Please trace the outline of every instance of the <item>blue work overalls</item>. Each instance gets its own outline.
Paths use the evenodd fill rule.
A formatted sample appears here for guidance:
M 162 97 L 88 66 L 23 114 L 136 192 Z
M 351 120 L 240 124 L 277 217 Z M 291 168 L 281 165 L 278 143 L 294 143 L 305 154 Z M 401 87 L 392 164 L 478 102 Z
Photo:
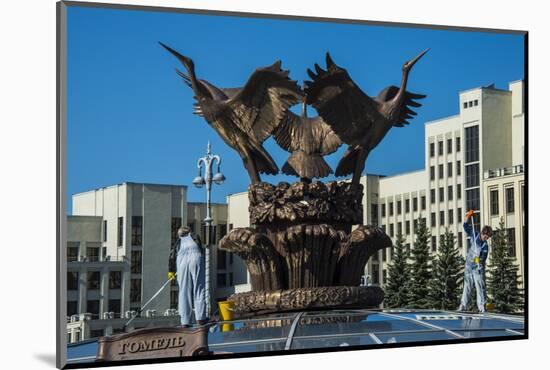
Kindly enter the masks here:
M 469 243 L 469 248 L 467 252 L 466 259 L 464 279 L 464 288 L 459 310 L 466 310 L 468 305 L 471 291 L 475 285 L 477 305 L 480 312 L 485 312 L 486 295 L 485 272 L 485 263 L 488 253 L 488 245 L 487 241 L 482 241 L 479 233 L 475 232 L 468 223 L 463 223 L 464 230 L 470 238 Z M 479 258 L 479 263 L 475 262 L 476 258 Z
M 204 256 L 200 248 L 189 233 L 188 235 L 181 237 L 179 250 L 177 256 L 177 278 L 179 289 L 178 310 L 181 317 L 181 325 L 190 325 L 192 312 L 194 303 L 196 321 L 205 320 L 206 316 L 205 285 L 205 261 Z

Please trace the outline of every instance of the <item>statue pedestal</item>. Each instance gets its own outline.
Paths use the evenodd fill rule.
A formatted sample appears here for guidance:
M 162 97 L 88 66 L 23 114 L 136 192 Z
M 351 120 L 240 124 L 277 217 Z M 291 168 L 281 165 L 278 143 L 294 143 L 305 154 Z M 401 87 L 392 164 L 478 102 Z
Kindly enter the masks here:
M 379 250 L 391 246 L 391 240 L 379 227 L 362 225 L 351 231 L 352 225 L 361 224 L 363 219 L 362 188 L 346 182 L 312 183 L 297 182 L 293 184 L 283 183 L 276 186 L 265 183 L 252 184 L 249 188 L 250 216 L 251 227 L 234 229 L 220 241 L 219 248 L 235 253 L 241 257 L 247 266 L 251 277 L 252 292 L 236 294 L 228 298 L 235 303 L 235 312 L 247 312 L 351 306 L 377 306 L 383 301 L 383 291 L 378 287 L 359 287 L 364 267 L 370 257 Z
M 166 327 L 167 328 L 153 328 L 139 329 L 128 333 L 124 333 L 100 338 L 98 342 L 98 348 L 97 361 L 113 361 L 147 359 L 170 358 L 204 355 L 208 355 L 208 328 L 203 326 L 195 329 Z

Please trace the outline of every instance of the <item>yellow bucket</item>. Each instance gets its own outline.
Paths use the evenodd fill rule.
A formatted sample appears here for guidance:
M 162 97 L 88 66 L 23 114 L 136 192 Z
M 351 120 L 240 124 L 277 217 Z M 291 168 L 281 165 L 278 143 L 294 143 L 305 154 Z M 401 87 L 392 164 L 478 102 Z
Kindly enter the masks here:
M 233 320 L 233 311 L 234 303 L 230 301 L 221 301 L 219 302 L 218 302 L 220 317 L 222 321 L 228 321 Z

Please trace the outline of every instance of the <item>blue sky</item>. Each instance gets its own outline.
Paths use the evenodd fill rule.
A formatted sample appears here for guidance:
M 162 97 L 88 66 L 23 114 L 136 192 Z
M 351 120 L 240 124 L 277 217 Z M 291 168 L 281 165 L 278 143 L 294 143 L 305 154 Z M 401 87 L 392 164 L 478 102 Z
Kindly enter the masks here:
M 283 68 L 290 70 L 292 78 L 300 82 L 308 77 L 305 70 L 317 62 L 324 67 L 324 55 L 328 50 L 337 64 L 347 69 L 353 79 L 367 94 L 374 96 L 386 86 L 400 84 L 402 64 L 426 48 L 431 49 L 412 70 L 407 90 L 429 95 L 408 127 L 392 129 L 382 142 L 370 155 L 366 165 L 366 172 L 390 175 L 421 169 L 424 164 L 424 122 L 459 113 L 458 92 L 495 82 L 497 88 L 508 88 L 508 82 L 524 78 L 523 37 L 518 35 L 295 21 L 121 10 L 68 7 L 68 164 L 67 183 L 70 214 L 72 194 L 127 181 L 189 185 L 188 201 L 205 201 L 204 191 L 193 188 L 191 181 L 197 174 L 196 159 L 205 154 L 207 141 L 211 140 L 213 152 L 222 156 L 222 172 L 228 177 L 224 185 L 214 187 L 213 201 L 224 202 L 226 195 L 247 190 L 249 180 L 238 154 L 227 146 L 203 119 L 192 114 L 193 93 L 176 74 L 174 68 L 180 66 L 176 59 L 159 46 L 158 41 L 162 41 L 194 60 L 198 77 L 205 79 L 219 87 L 241 87 L 255 69 L 281 59 Z M 281 168 L 289 154 L 278 147 L 271 138 L 263 144 Z M 297 180 L 291 177 L 263 175 L 262 179 L 273 183 Z M 343 149 L 325 158 L 334 169 Z M 317 114 L 310 107 L 309 116 Z

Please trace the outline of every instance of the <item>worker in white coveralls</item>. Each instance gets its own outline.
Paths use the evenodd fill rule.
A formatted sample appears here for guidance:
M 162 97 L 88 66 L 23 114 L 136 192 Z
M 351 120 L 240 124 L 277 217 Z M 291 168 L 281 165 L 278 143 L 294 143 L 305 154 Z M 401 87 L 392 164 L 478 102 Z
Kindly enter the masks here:
M 181 326 L 190 328 L 193 306 L 195 310 L 195 317 L 197 324 L 202 325 L 207 321 L 206 314 L 205 287 L 205 262 L 204 251 L 199 237 L 192 233 L 188 227 L 180 227 L 178 230 L 178 238 L 170 251 L 168 279 L 177 279 L 179 288 L 178 305 L 178 309 L 181 319 Z
M 463 227 L 469 238 L 469 247 L 466 256 L 463 293 L 460 305 L 457 311 L 463 311 L 467 309 L 471 292 L 475 286 L 476 292 L 476 302 L 480 313 L 485 312 L 486 294 L 485 271 L 485 263 L 489 252 L 488 240 L 492 235 L 492 230 L 490 226 L 484 226 L 480 233 L 477 233 L 468 222 L 474 213 L 473 209 L 466 214 Z

